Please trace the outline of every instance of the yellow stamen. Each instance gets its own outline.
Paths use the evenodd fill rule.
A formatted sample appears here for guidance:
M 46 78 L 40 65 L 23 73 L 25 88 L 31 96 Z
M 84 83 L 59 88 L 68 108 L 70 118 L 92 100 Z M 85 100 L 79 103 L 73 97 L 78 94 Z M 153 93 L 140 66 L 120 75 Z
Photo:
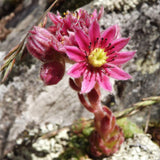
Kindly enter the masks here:
M 108 57 L 105 55 L 108 53 L 103 50 L 105 49 L 97 48 L 93 50 L 88 57 L 89 63 L 94 67 L 100 67 L 104 64 L 105 64 Z

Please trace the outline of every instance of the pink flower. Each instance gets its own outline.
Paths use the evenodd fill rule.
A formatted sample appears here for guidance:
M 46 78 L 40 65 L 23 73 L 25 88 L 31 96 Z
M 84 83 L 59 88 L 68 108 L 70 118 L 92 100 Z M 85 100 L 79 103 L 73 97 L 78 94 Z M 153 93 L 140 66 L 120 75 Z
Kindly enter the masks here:
M 103 14 L 103 7 L 102 7 L 99 12 L 98 14 L 96 8 L 92 14 L 88 14 L 88 12 L 82 9 L 80 9 L 77 11 L 78 12 L 72 13 L 68 11 L 66 12 L 64 17 L 63 18 L 58 11 L 57 14 L 51 13 L 52 12 L 48 13 L 48 15 L 49 17 L 53 23 L 54 24 L 47 29 L 53 34 L 57 34 L 57 30 L 59 35 L 60 33 L 63 37 L 65 35 L 69 35 L 68 32 L 68 31 L 73 32 L 75 27 L 78 27 L 82 29 L 87 33 L 90 26 L 90 24 L 95 20 L 100 20 Z
M 103 8 L 101 8 L 98 14 L 96 9 L 92 14 L 88 14 L 88 12 L 82 9 L 79 9 L 77 12 L 73 13 L 68 11 L 66 12 L 64 17 L 61 16 L 59 12 L 57 12 L 57 14 L 52 13 L 48 13 L 48 17 L 50 18 L 53 23 L 53 25 L 49 26 L 47 29 L 49 32 L 53 34 L 57 41 L 57 50 L 60 52 L 65 53 L 66 51 L 64 47 L 66 45 L 71 45 L 71 41 L 73 45 L 73 43 L 75 34 L 74 31 L 77 27 L 82 30 L 86 33 L 88 33 L 89 28 L 91 24 L 94 20 L 99 20 L 101 17 L 103 13 Z
M 128 52 L 120 52 L 121 49 L 128 43 L 129 39 L 130 38 L 118 38 L 119 32 L 118 34 L 119 28 L 115 25 L 110 27 L 101 33 L 100 34 L 100 29 L 99 25 L 95 19 L 91 25 L 87 34 L 80 29 L 78 27 L 75 32 L 75 39 L 77 43 L 77 46 L 66 46 L 66 53 L 70 59 L 71 59 L 76 62 L 69 70 L 68 73 L 71 77 L 76 78 L 83 77 L 82 85 L 81 89 L 81 93 L 88 93 L 94 87 L 96 82 L 102 87 L 106 90 L 112 91 L 112 88 L 109 80 L 109 76 L 110 77 L 120 80 L 126 80 L 132 77 L 118 66 L 130 60 L 134 55 L 136 51 Z

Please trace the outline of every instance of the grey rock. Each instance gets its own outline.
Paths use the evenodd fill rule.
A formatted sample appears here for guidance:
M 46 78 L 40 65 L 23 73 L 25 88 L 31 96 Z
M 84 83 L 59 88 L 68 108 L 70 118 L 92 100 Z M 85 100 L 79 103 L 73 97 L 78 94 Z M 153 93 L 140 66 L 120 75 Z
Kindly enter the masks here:
M 13 159 L 30 160 L 30 159 L 35 160 L 54 160 L 61 159 L 62 157 L 60 158 L 61 154 L 65 153 L 69 155 L 75 156 L 75 154 L 73 155 L 69 151 L 65 150 L 69 148 L 72 146 L 68 144 L 71 143 L 70 134 L 69 136 L 70 130 L 70 129 L 66 127 L 60 130 L 55 126 L 54 127 L 51 123 L 46 125 L 42 125 L 41 124 L 40 129 L 32 129 L 28 130 L 28 136 L 25 137 L 27 138 L 22 138 L 22 137 L 16 140 L 17 147 L 15 147 L 13 151 L 7 154 L 7 158 Z M 159 160 L 160 156 L 160 149 L 155 143 L 151 141 L 151 139 L 150 135 L 144 134 L 135 134 L 133 138 L 126 139 L 126 141 L 122 144 L 120 148 L 116 153 L 111 156 L 104 158 L 98 159 L 101 160 L 118 160 L 116 159 L 123 160 Z M 87 158 L 87 160 L 92 160 L 92 158 Z M 68 159 L 73 159 L 76 157 L 72 157 Z M 54 133 L 58 133 L 54 136 L 53 135 Z M 39 136 L 42 135 L 44 136 Z M 76 148 L 75 151 L 76 153 Z
M 160 158 L 160 156 L 159 147 L 154 143 L 150 140 L 150 136 L 145 134 L 138 134 L 134 136 L 134 138 L 127 139 L 121 146 L 120 150 L 112 156 L 108 158 L 103 159 L 105 160 L 139 160 L 159 160 Z

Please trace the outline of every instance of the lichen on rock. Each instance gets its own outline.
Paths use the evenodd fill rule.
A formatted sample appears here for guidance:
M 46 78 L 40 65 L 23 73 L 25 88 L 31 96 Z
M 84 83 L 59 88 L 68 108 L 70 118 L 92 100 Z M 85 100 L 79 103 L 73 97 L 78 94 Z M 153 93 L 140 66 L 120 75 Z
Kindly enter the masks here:
M 144 57 L 144 58 L 137 59 L 136 63 L 137 67 L 137 71 L 139 71 L 143 74 L 151 74 L 153 73 L 160 68 L 160 62 L 157 62 L 156 59 L 156 52 L 152 51 L 152 52 L 153 53 L 149 52 L 147 58 Z
M 94 158 L 89 157 L 87 151 L 88 140 L 87 135 L 82 130 L 78 133 L 73 132 L 72 127 L 58 129 L 58 127 L 49 123 L 32 129 L 28 129 L 24 131 L 18 139 L 17 138 L 16 144 L 12 152 L 10 152 L 6 155 L 5 160 L 31 160 L 29 159 L 36 160 L 81 160 L 79 159 L 86 160 L 93 160 Z M 102 157 L 98 160 L 118 160 L 116 159 L 123 160 L 135 160 L 133 159 L 140 160 L 159 160 L 160 156 L 160 148 L 156 144 L 152 142 L 149 135 L 137 133 L 131 138 L 128 138 L 122 145 L 119 151 L 118 151 L 113 155 L 109 157 L 105 158 L 106 157 Z M 86 126 L 89 130 L 91 123 L 86 121 Z M 75 130 L 75 125 L 74 128 Z
M 137 7 L 140 4 L 144 2 L 155 2 L 158 0 L 97 0 L 92 3 L 96 6 L 103 5 L 106 10 L 109 11 L 113 11 L 126 12 Z

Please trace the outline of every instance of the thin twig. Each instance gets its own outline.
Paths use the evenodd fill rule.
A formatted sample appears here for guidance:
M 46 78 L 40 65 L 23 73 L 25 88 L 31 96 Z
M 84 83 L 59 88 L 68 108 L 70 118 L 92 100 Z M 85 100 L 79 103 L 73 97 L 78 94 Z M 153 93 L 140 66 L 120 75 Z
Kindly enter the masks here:
M 136 103 L 131 107 L 119 112 L 115 112 L 115 115 L 117 119 L 123 118 L 124 117 L 128 117 L 135 114 L 140 111 L 147 107 L 148 106 L 150 106 L 154 104 L 160 103 L 160 96 L 154 96 L 156 97 L 152 97 L 144 98 L 143 101 Z
M 145 128 L 144 132 L 145 130 L 145 133 L 147 133 L 150 120 L 151 112 L 151 108 L 149 108 L 148 111 L 147 120 L 146 121 Z
M 4 58 L 4 63 L 1 67 L 0 65 L 0 72 L 4 71 L 5 70 L 3 77 L 2 75 L 2 81 L 1 79 L 0 83 L 3 83 L 7 78 L 13 67 L 13 65 L 11 66 L 10 64 L 14 64 L 16 60 L 18 55 L 21 53 L 23 53 L 24 47 L 25 49 L 24 45 L 25 41 L 29 34 L 29 32 L 27 32 L 27 34 L 25 36 L 22 40 L 22 41 L 19 42 L 18 45 L 17 45 L 9 51 L 9 52 Z M 50 6 L 38 20 L 31 28 L 32 29 L 35 25 L 39 25 L 41 21 L 54 6 L 59 0 L 55 0 Z
M 54 6 L 59 0 L 55 0 L 44 13 L 41 17 L 40 17 L 35 25 L 39 25 L 40 22 L 47 14 Z

